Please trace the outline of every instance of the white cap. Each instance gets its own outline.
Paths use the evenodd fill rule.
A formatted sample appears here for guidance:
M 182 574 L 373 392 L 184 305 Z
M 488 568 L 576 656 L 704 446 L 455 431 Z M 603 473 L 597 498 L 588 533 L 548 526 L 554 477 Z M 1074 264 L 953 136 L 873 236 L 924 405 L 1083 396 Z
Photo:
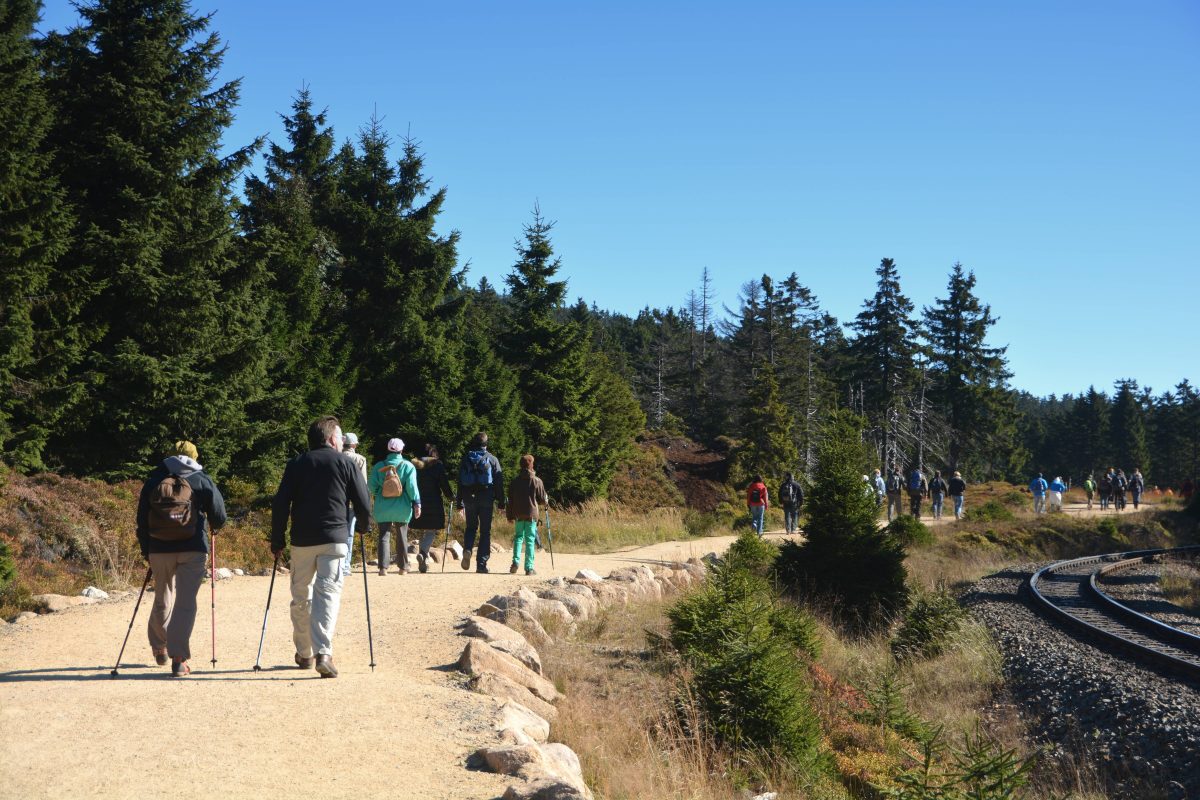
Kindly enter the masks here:
M 402 453 L 404 446 L 403 440 L 397 437 L 398 438 L 393 438 L 388 441 L 387 448 L 389 452 Z
M 343 442 L 344 446 L 356 446 L 359 444 L 359 440 L 356 434 L 352 432 L 348 432 L 343 435 Z

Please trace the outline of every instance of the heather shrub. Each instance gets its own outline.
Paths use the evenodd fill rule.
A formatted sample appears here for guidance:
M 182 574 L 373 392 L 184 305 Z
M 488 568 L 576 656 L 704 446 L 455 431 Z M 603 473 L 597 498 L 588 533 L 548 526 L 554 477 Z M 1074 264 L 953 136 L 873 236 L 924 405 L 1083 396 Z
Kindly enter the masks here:
M 890 642 L 890 650 L 897 659 L 923 658 L 933 658 L 944 652 L 948 640 L 958 629 L 966 613 L 954 598 L 944 591 L 918 594 L 905 612 L 902 623 Z
M 899 542 L 907 547 L 918 545 L 929 545 L 934 542 L 934 538 L 929 528 L 917 518 L 910 515 L 902 514 L 895 518 L 888 524 L 886 531 Z

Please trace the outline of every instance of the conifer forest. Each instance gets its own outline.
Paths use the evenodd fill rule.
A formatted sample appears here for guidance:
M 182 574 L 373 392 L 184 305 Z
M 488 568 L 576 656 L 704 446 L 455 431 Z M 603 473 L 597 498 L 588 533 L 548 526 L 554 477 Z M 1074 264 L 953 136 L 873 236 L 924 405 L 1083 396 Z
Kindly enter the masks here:
M 303 445 L 312 418 L 333 412 L 369 443 L 399 434 L 413 448 L 432 441 L 446 454 L 460 453 L 476 430 L 486 430 L 505 465 L 533 451 L 552 498 L 570 504 L 605 494 L 611 477 L 647 431 L 684 435 L 729 452 L 734 484 L 757 472 L 810 474 L 828 421 L 842 410 L 859 415 L 878 467 L 912 464 L 961 471 L 968 480 L 1007 479 L 1022 483 L 1042 469 L 1078 479 L 1113 464 L 1141 468 L 1149 485 L 1178 486 L 1200 474 L 1200 391 L 1185 378 L 1172 387 L 1143 387 L 1133 377 L 1110 387 L 1068 387 L 1062 396 L 1034 397 L 1013 389 L 1004 346 L 990 335 L 997 311 L 978 295 L 970 263 L 949 266 L 942 296 L 910 299 L 903 289 L 903 265 L 886 257 L 862 266 L 863 306 L 854 319 L 838 320 L 824 309 L 800 270 L 768 276 L 748 265 L 737 307 L 716 306 L 709 270 L 697 264 L 694 288 L 677 298 L 652 298 L 636 316 L 609 311 L 567 293 L 571 253 L 556 253 L 552 209 L 532 206 L 503 286 L 474 279 L 458 255 L 458 234 L 440 221 L 449 192 L 426 168 L 424 145 L 368 118 L 357 131 L 333 130 L 326 120 L 327 100 L 303 88 L 279 101 L 286 136 L 229 147 L 221 143 L 238 105 L 239 83 L 216 81 L 225 47 L 211 20 L 183 2 L 85 2 L 79 28 L 37 34 L 37 0 L 0 1 L 0 460 L 25 472 L 47 470 L 112 479 L 141 476 L 170 442 L 184 437 L 200 444 L 209 471 L 269 486 Z

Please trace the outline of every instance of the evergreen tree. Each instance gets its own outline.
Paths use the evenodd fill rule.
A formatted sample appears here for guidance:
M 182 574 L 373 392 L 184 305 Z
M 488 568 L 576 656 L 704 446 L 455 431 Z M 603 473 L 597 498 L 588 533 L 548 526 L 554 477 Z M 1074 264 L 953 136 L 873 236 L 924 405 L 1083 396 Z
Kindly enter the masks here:
M 935 302 L 935 307 L 924 307 L 925 330 L 930 346 L 930 400 L 941 412 L 951 429 L 947 464 L 952 471 L 964 467 L 964 454 L 979 455 L 994 448 L 996 442 L 1014 423 L 1014 412 L 1005 385 L 1011 375 L 1006 366 L 1004 347 L 989 347 L 986 342 L 988 331 L 995 323 L 990 306 L 981 304 L 973 292 L 977 281 L 973 272 L 965 272 L 960 263 L 955 263 L 949 278 L 946 297 Z
M 515 470 L 519 457 L 529 449 L 522 426 L 521 405 L 516 373 L 506 365 L 497 350 L 497 336 L 502 320 L 495 318 L 499 297 L 483 279 L 464 315 L 464 347 L 470 358 L 470 378 L 463 389 L 476 422 L 474 427 L 489 433 L 489 451 L 501 459 L 503 468 Z M 453 468 L 452 451 L 443 451 Z
M 1068 416 L 1066 427 L 1068 434 L 1066 445 L 1069 449 L 1062 454 L 1068 459 L 1071 474 L 1079 478 L 1092 474 L 1099 475 L 1112 461 L 1109 427 L 1110 421 L 1110 406 L 1107 395 L 1090 386 L 1088 391 L 1075 402 Z
M 63 378 L 83 354 L 82 332 L 70 323 L 76 308 L 74 277 L 57 264 L 66 247 L 69 216 L 43 144 L 52 121 L 50 112 L 31 38 L 41 5 L 35 0 L 0 0 L 0 458 L 21 470 L 44 469 L 43 450 L 48 436 L 79 396 Z
M 72 243 L 62 262 L 86 284 L 79 321 L 96 340 L 69 378 L 89 388 L 90 395 L 51 441 L 55 451 L 70 468 L 108 475 L 139 475 L 169 441 L 183 437 L 197 441 L 210 468 L 220 472 L 229 462 L 231 453 L 257 434 L 246 419 L 245 403 L 260 391 L 265 374 L 258 327 L 265 310 L 258 291 L 263 277 L 254 265 L 237 265 L 231 185 L 257 145 L 221 157 L 221 136 L 232 120 L 238 93 L 237 81 L 213 86 L 225 51 L 217 34 L 209 31 L 210 17 L 196 17 L 182 0 L 95 0 L 78 5 L 83 24 L 65 35 L 53 34 L 44 43 L 52 99 L 60 110 L 49 142 L 55 151 L 55 168 L 78 215 Z
M 477 423 L 465 393 L 466 365 L 461 326 L 467 300 L 456 268 L 458 232 L 440 237 L 434 228 L 445 201 L 445 188 L 430 193 L 417 141 L 405 139 L 402 154 L 395 166 L 389 160 L 390 139 L 375 118 L 360 133 L 358 152 L 347 143 L 333 160 L 339 186 L 329 217 L 339 252 L 343 255 L 342 287 L 345 293 L 353 363 L 359 376 L 349 397 L 350 404 L 361 409 L 362 429 L 376 439 L 407 432 L 409 441 L 436 441 L 448 458 L 462 449 Z
M 552 228 L 535 205 L 533 222 L 524 228 L 525 242 L 517 244 L 518 261 L 506 279 L 512 303 L 511 325 L 502 338 L 505 360 L 516 371 L 522 408 L 523 427 L 549 494 L 561 500 L 575 503 L 606 489 L 602 475 L 595 474 L 590 451 L 599 435 L 600 423 L 596 379 L 590 372 L 590 348 L 587 333 L 577 322 L 559 318 L 567 284 L 553 280 L 562 264 L 554 255 L 549 235 Z
M 1129 474 L 1136 468 L 1140 468 L 1143 474 L 1148 473 L 1151 468 L 1146 432 L 1145 412 L 1137 396 L 1138 386 L 1136 381 L 1129 379 L 1116 381 L 1116 391 L 1112 405 L 1110 426 L 1112 431 L 1113 453 L 1117 467 L 1123 469 Z
M 798 455 L 793 436 L 793 423 L 791 413 L 781 400 L 775 369 L 765 359 L 759 363 L 747 398 L 746 421 L 737 460 L 737 469 L 731 477 L 735 484 L 740 485 L 757 473 L 761 473 L 766 479 L 781 478 L 784 472 L 796 470 Z

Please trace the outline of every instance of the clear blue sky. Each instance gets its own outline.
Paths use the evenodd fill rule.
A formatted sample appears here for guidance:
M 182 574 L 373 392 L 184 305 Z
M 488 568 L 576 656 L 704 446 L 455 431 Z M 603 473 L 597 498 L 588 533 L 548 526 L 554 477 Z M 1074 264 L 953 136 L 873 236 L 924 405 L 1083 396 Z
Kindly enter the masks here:
M 883 256 L 897 259 L 905 292 L 921 307 L 942 293 L 955 260 L 977 273 L 979 293 L 1000 317 L 993 343 L 1008 345 L 1014 386 L 1039 394 L 1075 392 L 1131 376 L 1161 392 L 1185 376 L 1200 382 L 1197 312 L 1200 286 L 1200 4 L 1193 0 L 773 2 L 454 2 L 426 3 L 243 0 L 194 6 L 209 12 L 229 49 L 222 79 L 243 78 L 241 109 L 226 143 L 241 145 L 260 135 L 282 138 L 279 117 L 303 83 L 328 110 L 339 139 L 351 138 L 376 109 L 394 137 L 410 132 L 423 143 L 430 180 L 450 190 L 442 228 L 462 231 L 461 255 L 472 275 L 500 283 L 514 260 L 512 247 L 536 200 L 551 221 L 571 295 L 620 312 L 682 304 L 708 265 L 721 303 L 733 307 L 740 285 L 765 273 L 780 278 L 795 270 L 832 314 L 848 322 L 874 290 L 874 269 Z M 76 18 L 66 0 L 48 1 L 42 29 L 63 28 Z

